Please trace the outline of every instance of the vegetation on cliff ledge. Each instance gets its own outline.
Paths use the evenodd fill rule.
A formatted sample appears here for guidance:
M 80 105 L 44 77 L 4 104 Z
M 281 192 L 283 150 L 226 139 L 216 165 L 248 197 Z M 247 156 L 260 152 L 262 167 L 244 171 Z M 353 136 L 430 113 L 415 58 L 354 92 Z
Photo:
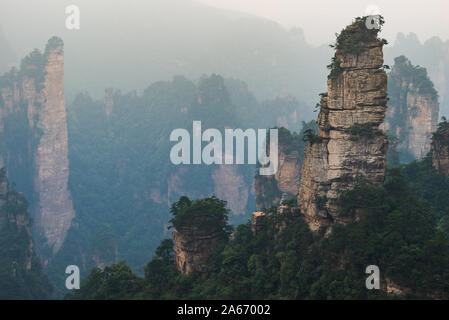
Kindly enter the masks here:
M 400 86 L 405 81 L 412 84 L 414 88 L 417 88 L 421 94 L 426 94 L 430 95 L 432 99 L 438 99 L 438 94 L 434 87 L 433 83 L 428 76 L 427 69 L 418 65 L 413 65 L 405 56 L 401 55 L 401 56 L 394 58 L 394 65 L 392 71 L 389 75 L 389 82 L 393 86 Z M 392 90 L 396 88 L 391 87 Z
M 375 137 L 377 135 L 382 134 L 380 130 L 375 129 L 371 123 L 356 123 L 348 129 L 348 133 L 350 134 L 350 140 L 353 141 L 357 141 L 364 138 L 367 139 L 371 139 Z
M 334 45 L 330 46 L 334 48 L 342 55 L 350 54 L 354 54 L 358 55 L 368 49 L 365 44 L 372 41 L 377 40 L 382 44 L 387 44 L 387 41 L 384 39 L 377 39 L 377 35 L 380 31 L 383 24 L 384 24 L 384 20 L 382 16 L 379 17 L 379 29 L 374 28 L 369 30 L 366 26 L 366 22 L 367 16 L 363 17 L 357 17 L 353 23 L 349 26 L 344 29 L 338 34 L 336 34 L 336 41 Z
M 377 35 L 384 23 L 383 17 L 379 15 L 379 29 L 374 28 L 369 30 L 366 26 L 366 19 L 370 17 L 364 16 L 366 17 L 357 17 L 354 22 L 339 33 L 335 33 L 336 39 L 336 43 L 329 46 L 337 50 L 337 55 L 333 57 L 331 63 L 327 67 L 330 71 L 330 77 L 334 78 L 340 74 L 343 70 L 340 65 L 340 56 L 351 54 L 359 55 L 368 49 L 367 44 L 370 42 L 377 41 L 382 45 L 386 45 L 388 42 L 384 39 L 378 39 Z
M 436 131 L 432 134 L 432 142 L 433 146 L 437 141 L 440 144 L 449 144 L 449 140 L 448 142 L 447 139 L 444 139 L 449 129 L 449 123 L 446 118 L 443 115 L 442 120 L 438 125 L 438 127 Z
M 173 217 L 170 221 L 173 227 L 179 230 L 186 228 L 194 228 L 209 230 L 213 230 L 217 229 L 226 232 L 230 230 L 227 224 L 229 215 L 229 209 L 226 208 L 226 201 L 221 200 L 214 196 L 204 199 L 190 200 L 187 196 L 182 196 L 178 201 L 172 204 L 171 211 Z

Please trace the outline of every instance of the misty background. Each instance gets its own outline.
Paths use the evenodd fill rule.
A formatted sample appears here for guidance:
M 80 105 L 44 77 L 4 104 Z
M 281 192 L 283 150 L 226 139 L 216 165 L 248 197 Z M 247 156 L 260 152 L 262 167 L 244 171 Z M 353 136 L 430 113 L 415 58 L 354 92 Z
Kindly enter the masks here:
M 53 35 L 61 36 L 65 43 L 65 90 L 68 101 L 72 101 L 77 93 L 86 91 L 98 98 L 103 97 L 105 88 L 112 87 L 128 91 L 135 90 L 139 92 L 155 81 L 170 80 L 176 75 L 183 75 L 195 81 L 205 74 L 216 73 L 229 78 L 236 78 L 245 82 L 258 99 L 264 99 L 292 95 L 313 108 L 318 99 L 318 93 L 326 90 L 327 66 L 333 51 L 327 46 L 334 41 L 334 33 L 339 31 L 355 17 L 364 15 L 368 5 L 377 5 L 387 21 L 382 34 L 391 44 L 385 48 L 385 62 L 390 65 L 396 55 L 405 54 L 414 63 L 427 67 L 440 95 L 442 115 L 449 110 L 447 99 L 447 75 L 440 72 L 448 66 L 435 59 L 448 54 L 449 21 L 445 15 L 449 9 L 446 1 L 436 0 L 424 2 L 412 1 L 351 1 L 338 2 L 324 1 L 302 2 L 287 0 L 278 1 L 232 0 L 169 0 L 89 1 L 43 0 L 30 2 L 25 0 L 0 0 L 0 72 L 3 73 L 34 48 L 39 48 Z M 79 6 L 81 13 L 81 29 L 74 31 L 65 29 L 65 7 L 72 4 Z M 303 115 L 306 121 L 314 116 L 311 112 Z
M 64 40 L 65 80 L 64 84 L 67 112 L 69 172 L 69 183 L 76 214 L 64 244 L 58 253 L 45 268 L 62 293 L 65 275 L 61 270 L 68 264 L 80 265 L 85 276 L 92 266 L 105 265 L 124 259 L 136 270 L 148 261 L 162 239 L 169 236 L 168 223 L 171 216 L 169 206 L 184 194 L 193 199 L 215 195 L 228 201 L 233 224 L 244 223 L 255 209 L 254 174 L 255 166 L 215 167 L 177 167 L 168 162 L 170 132 L 176 128 L 190 128 L 193 120 L 202 119 L 205 128 L 257 128 L 284 127 L 295 133 L 284 136 L 303 147 L 303 130 L 314 127 L 317 115 L 315 106 L 319 99 L 319 93 L 326 91 L 328 68 L 333 52 L 329 45 L 335 41 L 335 33 L 339 32 L 357 16 L 363 16 L 368 5 L 377 5 L 386 21 L 381 36 L 390 42 L 384 49 L 385 64 L 392 65 L 395 57 L 405 55 L 416 65 L 426 67 L 440 97 L 440 115 L 449 114 L 449 52 L 448 3 L 440 0 L 422 2 L 400 1 L 315 1 L 307 3 L 290 0 L 130 0 L 124 1 L 88 0 L 0 0 L 0 75 L 16 65 L 36 47 L 42 51 L 49 38 L 56 35 Z M 17 184 L 18 191 L 30 189 L 27 173 L 17 160 L 17 166 L 8 167 L 8 177 Z M 67 30 L 65 7 L 76 4 L 80 9 L 81 30 Z M 26 143 L 18 143 L 15 134 L 9 134 L 11 145 L 26 148 Z M 23 123 L 9 121 L 10 126 L 23 133 Z M 44 240 L 36 239 L 37 246 L 43 246 Z M 24 195 L 32 200 L 32 190 Z

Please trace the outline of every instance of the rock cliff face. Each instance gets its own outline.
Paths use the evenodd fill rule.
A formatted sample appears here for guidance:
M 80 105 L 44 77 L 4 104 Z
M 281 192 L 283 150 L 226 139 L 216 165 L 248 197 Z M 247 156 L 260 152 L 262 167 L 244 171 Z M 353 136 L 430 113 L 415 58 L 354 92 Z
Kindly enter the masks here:
M 283 196 L 285 200 L 293 199 L 297 196 L 299 189 L 299 183 L 301 176 L 301 154 L 299 136 L 297 135 L 292 135 L 288 130 L 281 128 L 279 132 L 279 145 L 278 166 L 278 170 L 274 175 L 266 176 L 257 175 L 254 181 L 254 186 L 256 194 L 256 209 L 260 210 L 274 206 L 278 206 L 280 203 Z
M 214 196 L 210 198 L 197 199 L 192 201 L 187 197 L 183 196 L 170 207 L 174 218 L 170 221 L 176 230 L 171 234 L 175 243 L 174 252 L 174 258 L 178 271 L 183 274 L 188 274 L 193 272 L 204 273 L 208 271 L 208 259 L 219 246 L 226 243 L 229 237 L 229 230 L 226 226 L 228 219 L 229 209 L 226 208 L 226 201 L 220 200 Z
M 439 110 L 438 96 L 430 79 L 428 78 L 426 69 L 418 66 L 413 66 L 407 58 L 401 56 L 395 59 L 395 64 L 389 76 L 388 85 L 389 106 L 386 115 L 385 128 L 395 135 L 399 140 L 398 151 L 403 153 L 403 157 L 406 160 L 423 158 L 430 150 L 432 133 L 436 130 L 438 122 Z
M 173 171 L 168 180 L 168 185 L 166 190 L 162 189 L 152 189 L 152 193 L 153 197 L 157 196 L 156 200 L 160 202 L 166 201 L 169 206 L 174 201 L 182 195 L 186 195 L 192 198 L 201 198 L 213 194 L 222 199 L 226 200 L 230 209 L 234 215 L 241 215 L 245 213 L 250 198 L 254 193 L 250 184 L 250 178 L 243 170 L 239 170 L 238 165 L 219 165 L 215 168 L 201 173 L 202 175 L 207 176 L 210 183 L 209 185 L 192 185 L 188 176 L 193 174 L 188 170 L 192 170 L 187 167 L 182 167 Z M 195 173 L 199 176 L 198 172 Z
M 217 247 L 219 245 L 224 242 L 221 230 L 213 230 L 203 229 L 192 226 L 193 227 L 183 228 L 172 233 L 175 244 L 174 251 L 175 262 L 178 270 L 183 274 L 188 274 L 194 272 L 198 272 L 203 273 L 208 271 L 208 259 Z
M 255 235 L 263 231 L 269 231 L 274 239 L 278 239 L 283 231 L 289 223 L 294 223 L 294 220 L 297 219 L 300 214 L 299 208 L 286 205 L 281 205 L 274 210 L 274 208 L 267 210 L 263 211 L 259 211 L 253 212 L 251 220 L 251 232 Z
M 237 166 L 225 165 L 221 165 L 212 172 L 212 178 L 214 182 L 214 193 L 218 198 L 226 200 L 231 211 L 235 214 L 244 214 L 249 199 L 250 189 L 243 175 L 238 171 Z
M 31 203 L 31 209 L 37 233 L 39 237 L 43 236 L 54 253 L 58 251 L 62 244 L 75 214 L 67 184 L 69 175 L 68 162 L 68 146 L 66 112 L 64 93 L 64 57 L 62 40 L 55 37 L 50 39 L 43 54 L 36 50 L 22 61 L 20 70 L 14 69 L 1 78 L 0 83 L 1 100 L 0 107 L 0 132 L 3 133 L 4 143 L 0 153 L 1 163 L 8 168 L 10 176 L 17 184 L 19 189 L 24 188 Z
M 439 96 L 440 112 L 444 114 L 447 114 L 449 110 L 449 41 L 444 41 L 438 37 L 432 37 L 422 42 L 417 35 L 411 32 L 407 34 L 402 33 L 398 33 L 393 46 L 389 46 L 385 49 L 386 53 L 387 61 L 393 61 L 394 58 L 404 54 L 417 65 L 425 66 L 430 78 L 434 84 Z
M 439 173 L 445 176 L 449 176 L 449 125 L 447 122 L 443 122 L 433 136 L 431 149 L 433 166 Z
M 331 72 L 328 78 L 328 92 L 322 95 L 320 104 L 321 108 L 318 118 L 319 134 L 308 136 L 309 143 L 305 150 L 305 157 L 302 167 L 302 175 L 298 197 L 298 205 L 312 230 L 337 222 L 345 223 L 348 221 L 340 215 L 339 208 L 334 200 L 338 198 L 339 192 L 352 187 L 357 177 L 363 175 L 369 183 L 379 184 L 384 181 L 386 166 L 387 138 L 379 128 L 385 117 L 387 98 L 387 77 L 383 67 L 383 41 L 377 38 L 377 30 L 367 30 L 363 17 L 358 19 L 344 30 L 337 37 L 335 56 L 330 66 Z

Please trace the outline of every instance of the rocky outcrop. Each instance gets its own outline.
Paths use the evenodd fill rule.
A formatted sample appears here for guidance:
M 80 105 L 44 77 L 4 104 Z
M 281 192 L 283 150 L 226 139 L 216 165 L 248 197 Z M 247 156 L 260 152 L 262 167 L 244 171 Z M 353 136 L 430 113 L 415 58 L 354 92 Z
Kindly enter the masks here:
M 434 134 L 432 140 L 431 155 L 432 153 L 432 162 L 434 167 L 438 173 L 445 176 L 449 176 L 449 123 L 443 121 L 440 125 L 438 129 Z
M 294 206 L 286 205 L 280 205 L 278 207 L 263 211 L 259 211 L 253 212 L 251 220 L 251 230 L 254 236 L 262 232 L 268 232 L 269 236 L 276 240 L 280 238 L 282 231 L 286 229 L 288 225 L 294 223 L 300 215 L 300 211 L 298 207 Z
M 194 225 L 189 225 L 172 232 L 173 239 L 175 243 L 174 252 L 175 263 L 179 272 L 183 274 L 188 274 L 194 272 L 204 273 L 208 271 L 208 259 L 218 246 L 224 242 L 225 238 L 221 229 L 202 228 Z M 194 218 L 197 219 L 202 219 L 201 215 Z
M 25 188 L 31 203 L 31 209 L 37 234 L 45 238 L 48 245 L 55 254 L 62 245 L 75 213 L 73 207 L 70 193 L 67 186 L 69 174 L 68 159 L 68 141 L 65 100 L 64 95 L 64 64 L 63 41 L 55 37 L 50 39 L 43 54 L 36 50 L 22 61 L 20 70 L 13 69 L 0 80 L 1 103 L 0 108 L 0 129 L 3 133 L 6 143 L 0 151 L 3 164 L 8 168 L 9 173 L 20 189 Z M 22 148 L 15 145 L 20 143 Z
M 440 110 L 441 114 L 447 114 L 449 110 L 449 41 L 444 41 L 440 38 L 434 36 L 422 42 L 416 34 L 411 32 L 407 34 L 402 33 L 398 33 L 393 46 L 388 46 L 385 51 L 386 59 L 393 62 L 394 58 L 404 54 L 417 65 L 425 66 L 429 76 L 434 84 L 439 96 Z
M 174 249 L 174 258 L 178 271 L 183 274 L 188 274 L 193 272 L 200 273 L 208 272 L 208 260 L 218 247 L 226 243 L 229 237 L 229 229 L 227 225 L 229 211 L 226 207 L 226 201 L 221 200 L 213 196 L 209 198 L 197 199 L 192 201 L 187 197 L 183 196 L 170 207 L 174 218 L 170 221 L 175 229 L 172 234 L 173 239 L 175 244 Z
M 92 246 L 92 258 L 94 265 L 102 270 L 106 267 L 114 263 L 118 263 L 118 248 L 115 235 L 112 229 L 108 228 L 104 228 L 95 234 L 94 239 Z
M 439 110 L 438 96 L 435 90 L 432 82 L 427 75 L 426 69 L 418 66 L 413 66 L 407 58 L 401 56 L 396 59 L 388 80 L 388 91 L 389 101 L 385 124 L 385 130 L 389 130 L 393 134 L 399 139 L 398 151 L 403 153 L 404 160 L 417 159 L 421 159 L 426 156 L 430 150 L 432 133 L 436 130 L 438 122 Z
M 260 232 L 265 229 L 266 225 L 266 213 L 262 211 L 255 211 L 257 212 L 253 212 L 251 220 L 251 230 L 254 235 L 256 235 Z
M 185 167 L 178 168 L 172 172 L 167 182 L 167 190 L 152 188 L 152 199 L 157 193 L 159 201 L 162 199 L 166 200 L 169 206 L 177 198 L 182 195 L 186 195 L 192 198 L 201 198 L 213 194 L 222 199 L 226 200 L 230 209 L 234 215 L 241 215 L 245 213 L 250 197 L 254 192 L 249 182 L 250 179 L 244 170 L 239 170 L 239 165 L 219 165 L 209 170 L 198 173 L 198 171 L 193 172 L 191 168 Z M 192 185 L 190 177 L 195 174 L 197 178 L 201 175 L 206 177 L 210 181 L 209 185 Z
M 316 230 L 322 226 L 326 226 L 334 222 L 347 223 L 349 218 L 342 217 L 336 201 L 341 191 L 353 187 L 357 177 L 364 176 L 369 183 L 379 184 L 384 181 L 386 166 L 387 140 L 384 134 L 379 128 L 385 117 L 387 98 L 387 77 L 383 67 L 383 54 L 382 49 L 384 41 L 377 38 L 378 29 L 367 30 L 363 18 L 358 18 L 354 23 L 343 30 L 337 38 L 335 55 L 330 66 L 331 72 L 328 78 L 328 92 L 321 95 L 320 110 L 317 123 L 319 128 L 318 135 L 308 134 L 309 143 L 305 150 L 305 157 L 302 167 L 302 175 L 298 197 L 298 205 L 311 229 Z
M 219 198 L 227 201 L 229 207 L 234 214 L 239 215 L 244 214 L 248 202 L 250 190 L 245 180 L 245 176 L 238 171 L 238 166 L 234 165 L 219 165 L 219 167 L 212 172 L 212 179 L 214 183 L 214 193 Z
M 282 197 L 286 200 L 292 199 L 297 196 L 299 189 L 299 183 L 301 176 L 301 156 L 300 136 L 291 134 L 286 128 L 279 128 L 279 140 L 278 171 L 273 175 L 268 176 L 256 175 L 254 182 L 254 186 L 256 195 L 256 209 L 260 210 L 274 206 L 278 206 L 281 202 Z

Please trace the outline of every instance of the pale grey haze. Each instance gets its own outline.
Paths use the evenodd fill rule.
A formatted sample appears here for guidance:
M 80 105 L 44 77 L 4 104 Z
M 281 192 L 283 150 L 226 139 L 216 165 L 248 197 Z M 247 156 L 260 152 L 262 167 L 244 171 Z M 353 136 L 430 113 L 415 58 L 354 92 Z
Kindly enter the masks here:
M 439 92 L 443 111 L 449 115 L 449 73 L 447 69 L 449 53 L 449 0 L 409 1 L 349 0 L 345 1 L 321 0 L 307 1 L 281 0 L 68 0 L 0 0 L 0 73 L 4 72 L 35 48 L 42 49 L 49 38 L 56 35 L 65 41 L 65 91 L 69 99 L 81 91 L 86 91 L 97 97 L 103 96 L 105 88 L 112 87 L 127 91 L 134 90 L 141 91 L 156 81 L 169 80 L 176 75 L 183 75 L 195 81 L 203 75 L 214 73 L 244 81 L 259 100 L 292 95 L 305 103 L 311 112 L 301 115 L 305 119 L 317 116 L 311 111 L 318 100 L 318 94 L 326 89 L 327 68 L 333 53 L 328 45 L 334 41 L 336 32 L 340 31 L 356 17 L 365 15 L 367 6 L 377 5 L 386 22 L 381 35 L 391 43 L 385 49 L 385 62 L 390 65 L 395 57 L 404 53 L 414 63 L 426 67 Z M 69 5 L 77 5 L 81 12 L 81 29 L 77 31 L 67 30 L 65 8 Z
M 293 0 L 198 0 L 203 3 L 222 8 L 236 10 L 260 16 L 275 21 L 288 28 L 299 27 L 303 29 L 308 42 L 317 45 L 333 41 L 334 30 L 340 30 L 342 26 L 350 23 L 353 17 L 364 15 L 367 7 L 374 5 L 378 7 L 381 13 L 388 22 L 383 31 L 383 37 L 391 39 L 395 39 L 397 32 L 407 33 L 412 32 L 416 33 L 421 40 L 426 40 L 434 36 L 438 36 L 443 40 L 449 39 L 449 1 L 445 0 L 412 1 L 408 0 L 348 0 L 340 1 L 318 0 L 309 1 Z

